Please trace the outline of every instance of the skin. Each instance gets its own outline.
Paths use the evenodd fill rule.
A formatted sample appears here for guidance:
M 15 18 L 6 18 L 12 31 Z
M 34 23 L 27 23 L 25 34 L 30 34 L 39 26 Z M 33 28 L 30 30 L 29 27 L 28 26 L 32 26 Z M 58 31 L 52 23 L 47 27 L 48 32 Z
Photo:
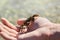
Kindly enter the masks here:
M 2 37 L 6 40 L 12 40 L 12 39 L 16 40 L 17 34 L 18 34 L 17 29 L 14 25 L 10 23 L 4 18 L 1 19 L 2 23 L 0 23 L 0 30 L 1 32 L 0 33 Z
M 18 30 L 17 32 L 18 29 L 12 24 L 7 20 L 4 18 L 0 19 L 2 20 L 2 23 L 0 23 L 0 35 L 6 40 L 60 40 L 60 35 L 59 37 L 60 33 L 60 29 L 59 24 L 55 24 L 55 26 L 51 27 L 45 27 L 39 28 L 31 32 L 24 34 L 20 35 L 20 33 L 18 36 Z M 18 22 L 19 22 L 19 21 L 18 20 Z M 57 27 L 57 25 L 58 25 L 58 26 Z M 11 30 L 12 30 L 12 31 L 11 32 Z M 57 36 L 58 36 L 58 37 L 57 38 Z M 17 37 L 18 37 L 18 38 L 17 39 Z

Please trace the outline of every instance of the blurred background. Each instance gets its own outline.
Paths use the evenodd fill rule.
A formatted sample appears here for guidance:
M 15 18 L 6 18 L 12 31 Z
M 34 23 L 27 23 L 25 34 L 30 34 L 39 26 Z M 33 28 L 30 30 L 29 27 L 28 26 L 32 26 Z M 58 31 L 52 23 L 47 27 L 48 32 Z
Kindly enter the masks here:
M 51 21 L 55 23 L 60 23 L 60 0 L 0 0 L 0 19 L 3 17 L 10 21 L 11 23 L 16 24 L 15 22 L 20 18 L 26 18 L 32 15 L 37 13 L 38 14 L 43 17 L 45 17 L 49 19 Z M 0 40 L 2 40 L 2 38 L 0 38 Z

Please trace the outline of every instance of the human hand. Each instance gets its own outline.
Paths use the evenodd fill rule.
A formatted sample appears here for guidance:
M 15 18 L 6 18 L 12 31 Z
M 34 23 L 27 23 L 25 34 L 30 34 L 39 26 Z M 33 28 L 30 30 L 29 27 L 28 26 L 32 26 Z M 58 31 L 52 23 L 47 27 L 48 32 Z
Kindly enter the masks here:
M 56 31 L 58 32 L 59 31 L 60 32 L 58 29 L 60 29 L 56 27 L 56 29 L 53 28 L 51 29 L 49 27 L 48 28 L 47 27 L 38 28 L 38 29 L 28 33 L 26 33 L 21 35 L 20 34 L 18 35 L 18 32 L 17 32 L 18 29 L 15 26 L 8 22 L 5 18 L 1 19 L 2 20 L 2 23 L 0 23 L 0 29 L 1 31 L 0 31 L 0 34 L 5 40 L 60 40 L 60 36 L 59 36 L 60 34 L 58 33 L 55 34 Z M 17 36 L 18 36 L 18 39 Z M 2 24 L 2 23 L 4 23 Z M 5 22 L 4 21 L 5 21 Z M 52 30 L 53 29 L 53 30 Z M 58 31 L 57 30 L 58 30 Z
M 2 23 L 0 23 L 0 28 L 2 28 L 0 29 L 1 31 L 0 33 L 1 35 L 5 40 L 17 40 L 18 32 L 16 30 L 18 29 L 12 24 L 9 22 L 5 18 L 0 19 L 2 20 Z M 39 31 L 35 31 L 30 33 L 27 33 L 27 34 L 22 34 L 22 35 L 19 34 L 18 40 L 21 40 L 23 38 L 23 40 L 25 40 L 25 38 L 31 39 L 27 37 L 31 37 L 31 34 L 32 36 L 37 35 L 38 36 L 39 34 L 33 34 Z M 35 37 L 32 37 L 31 40 L 35 38 Z M 25 36 L 23 37 L 23 35 Z M 20 20 L 19 20 L 20 21 Z M 2 24 L 3 23 L 3 24 Z M 30 36 L 29 35 L 30 35 Z

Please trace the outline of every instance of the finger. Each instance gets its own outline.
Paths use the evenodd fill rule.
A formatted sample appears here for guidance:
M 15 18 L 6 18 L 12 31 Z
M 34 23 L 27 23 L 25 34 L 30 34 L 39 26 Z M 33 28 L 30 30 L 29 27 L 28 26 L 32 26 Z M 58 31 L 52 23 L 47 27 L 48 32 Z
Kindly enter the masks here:
M 0 32 L 0 35 L 6 40 L 17 40 L 17 38 L 15 38 L 11 36 L 10 36 L 7 34 L 3 32 Z
M 18 19 L 17 22 L 18 25 L 22 25 L 27 18 L 20 18 L 22 19 Z
M 1 27 L 0 26 L 1 32 L 3 32 L 11 36 L 16 37 L 16 34 L 14 34 L 10 32 L 9 32 L 3 28 Z
M 1 23 L 0 24 L 0 29 L 1 31 L 1 27 L 10 32 L 14 34 L 18 34 L 18 32 L 13 29 L 10 28 L 6 26 Z
M 1 19 L 1 20 L 3 24 L 15 30 L 17 30 L 17 28 L 7 20 L 4 18 Z

